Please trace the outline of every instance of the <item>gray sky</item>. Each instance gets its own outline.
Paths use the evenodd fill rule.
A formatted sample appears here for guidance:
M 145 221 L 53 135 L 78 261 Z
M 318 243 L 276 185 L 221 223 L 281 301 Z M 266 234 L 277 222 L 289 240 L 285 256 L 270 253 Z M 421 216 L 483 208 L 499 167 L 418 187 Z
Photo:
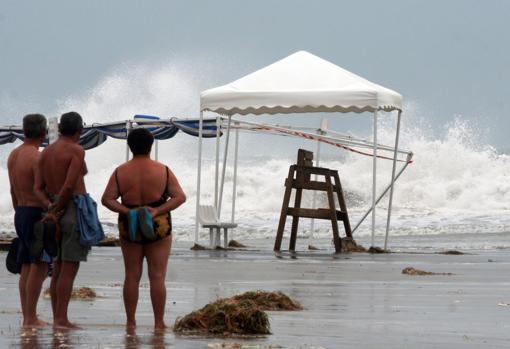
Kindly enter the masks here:
M 23 114 L 36 111 L 51 113 L 58 109 L 57 104 L 69 96 L 79 96 L 95 86 L 103 77 L 124 64 L 141 64 L 156 65 L 170 57 L 178 57 L 180 61 L 189 59 L 189 72 L 194 75 L 197 102 L 199 90 L 226 83 L 302 49 L 312 52 L 370 80 L 398 91 L 438 130 L 456 114 L 473 121 L 488 131 L 488 138 L 492 145 L 505 149 L 510 148 L 508 133 L 510 122 L 510 83 L 510 1 L 414 1 L 410 0 L 364 1 L 239 1 L 167 1 L 88 0 L 84 1 L 0 1 L 0 123 L 18 122 Z

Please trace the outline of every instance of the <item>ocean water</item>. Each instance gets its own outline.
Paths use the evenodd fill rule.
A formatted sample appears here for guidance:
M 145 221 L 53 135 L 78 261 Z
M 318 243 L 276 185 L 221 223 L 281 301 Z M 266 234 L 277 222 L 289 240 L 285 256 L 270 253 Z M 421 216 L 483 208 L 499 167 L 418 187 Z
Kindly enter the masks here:
M 462 241 L 461 248 L 510 248 L 510 240 L 506 242 L 505 235 L 510 229 L 510 157 L 494 148 L 480 136 L 481 130 L 459 116 L 434 133 L 426 123 L 426 111 L 417 116 L 412 103 L 407 103 L 400 146 L 414 152 L 413 162 L 398 181 L 395 192 L 391 236 L 426 236 L 429 242 L 444 237 Z M 197 116 L 200 77 L 173 63 L 152 70 L 146 67 L 125 67 L 107 75 L 92 88 L 80 95 L 64 97 L 53 112 L 46 115 L 57 115 L 72 109 L 80 112 L 88 123 L 127 119 L 137 113 L 174 116 Z M 316 144 L 303 140 L 294 140 L 284 137 L 241 133 L 236 210 L 235 219 L 239 226 L 234 233 L 235 239 L 263 238 L 274 239 L 283 197 L 283 185 L 289 166 L 293 163 L 298 146 L 315 151 Z M 194 240 L 194 226 L 197 162 L 197 139 L 180 133 L 171 140 L 160 142 L 159 160 L 171 167 L 187 193 L 188 201 L 174 213 L 174 234 L 178 240 Z M 321 166 L 338 170 L 344 187 L 352 226 L 356 223 L 371 203 L 371 189 L 372 159 L 336 149 L 324 145 Z M 109 177 L 115 168 L 125 160 L 126 147 L 124 142 L 110 139 L 101 146 L 86 153 L 89 170 L 86 180 L 87 190 L 99 201 Z M 13 235 L 13 213 L 10 202 L 6 160 L 12 144 L 0 147 L 0 190 L 5 194 L 0 197 L 0 230 L 3 235 Z M 214 140 L 205 140 L 201 203 L 212 204 L 214 196 Z M 316 220 L 314 232 L 310 228 L 310 220 L 302 219 L 300 226 L 300 237 L 320 240 L 330 237 L 330 224 Z M 222 217 L 228 221 L 231 216 L 233 166 L 230 154 L 227 168 Z M 386 198 L 378 205 L 376 230 L 377 244 L 381 245 L 386 224 L 387 204 Z M 380 143 L 393 144 L 394 115 L 380 120 Z M 391 162 L 381 159 L 378 163 L 378 187 L 381 191 L 390 182 Z M 116 234 L 116 215 L 99 205 L 99 213 L 108 234 Z M 365 239 L 371 234 L 369 217 L 354 234 L 361 239 Z M 311 207 L 311 193 L 305 192 L 303 206 Z M 325 195 L 317 195 L 317 206 L 323 206 L 326 202 Z M 370 128 L 361 131 L 361 136 L 369 136 Z M 200 239 L 207 239 L 205 230 L 200 232 Z M 315 116 L 314 123 L 318 125 L 320 118 Z M 305 119 L 295 118 L 297 124 Z M 14 119 L 8 123 L 20 123 Z

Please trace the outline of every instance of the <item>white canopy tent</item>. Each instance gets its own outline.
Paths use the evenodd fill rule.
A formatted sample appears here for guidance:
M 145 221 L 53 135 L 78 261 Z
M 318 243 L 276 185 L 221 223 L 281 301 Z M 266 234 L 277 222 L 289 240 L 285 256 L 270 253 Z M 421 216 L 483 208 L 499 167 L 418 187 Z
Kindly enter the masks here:
M 375 220 L 375 207 L 378 200 L 376 193 L 377 151 L 377 119 L 379 111 L 398 111 L 388 212 L 385 243 L 386 248 L 390 222 L 395 177 L 402 106 L 402 96 L 396 92 L 371 82 L 325 60 L 305 51 L 300 51 L 255 72 L 228 84 L 201 92 L 201 108 L 199 128 L 199 137 L 197 187 L 197 215 L 195 239 L 198 240 L 198 215 L 200 200 L 202 149 L 202 123 L 204 110 L 228 116 L 227 130 L 221 187 L 216 203 L 220 212 L 231 121 L 233 115 L 296 113 L 329 112 L 354 113 L 373 112 L 373 148 L 372 215 L 372 246 L 374 246 Z

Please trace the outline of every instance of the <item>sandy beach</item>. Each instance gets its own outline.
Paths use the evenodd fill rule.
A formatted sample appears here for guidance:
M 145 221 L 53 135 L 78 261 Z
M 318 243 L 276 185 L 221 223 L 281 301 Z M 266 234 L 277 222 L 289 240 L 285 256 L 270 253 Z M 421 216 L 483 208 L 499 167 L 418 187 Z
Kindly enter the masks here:
M 270 312 L 271 335 L 253 338 L 216 338 L 175 336 L 170 330 L 163 334 L 155 334 L 152 329 L 152 315 L 146 274 L 143 278 L 138 309 L 138 328 L 135 334 L 126 334 L 121 293 L 123 274 L 122 258 L 119 249 L 114 247 L 94 248 L 88 263 L 83 264 L 74 286 L 90 286 L 100 296 L 94 301 L 71 301 L 70 318 L 82 326 L 84 330 L 61 332 L 49 329 L 30 331 L 20 329 L 19 301 L 17 291 L 17 277 L 1 270 L 0 306 L 2 314 L 0 322 L 0 347 L 43 348 L 52 346 L 58 348 L 143 348 L 147 347 L 202 348 L 400 348 L 507 348 L 510 344 L 508 317 L 510 310 L 508 271 L 510 260 L 507 251 L 483 251 L 471 250 L 466 255 L 440 255 L 431 250 L 422 253 L 406 252 L 372 255 L 361 253 L 333 255 L 331 250 L 276 255 L 269 249 L 270 240 L 248 241 L 254 248 L 247 251 L 189 251 L 189 242 L 176 242 L 170 262 L 167 280 L 168 297 L 166 320 L 171 325 L 175 319 L 218 298 L 250 290 L 280 290 L 302 303 L 306 310 L 298 312 Z M 449 275 L 416 276 L 402 275 L 401 270 L 408 266 L 439 273 L 454 273 Z M 51 320 L 49 299 L 41 299 L 38 311 L 45 320 Z M 405 237 L 396 242 L 407 245 Z
M 376 1 L 232 1 L 27 1 L 2 1 L 0 19 L 0 263 L 0 348 L 33 348 L 321 349 L 510 348 L 510 64 L 510 0 L 454 0 L 441 2 L 396 0 Z M 20 238 L 17 262 L 51 261 L 39 252 L 41 235 L 47 253 L 67 262 L 53 278 L 56 328 L 81 327 L 75 330 L 25 329 L 20 325 L 54 321 L 48 291 L 51 278 L 45 278 L 36 313 L 37 291 L 46 273 L 46 266 L 23 267 L 23 279 L 6 271 L 6 257 L 13 238 Z M 255 301 L 256 291 L 281 292 L 293 311 L 271 311 Z M 135 322 L 133 312 L 142 253 L 151 259 L 152 306 L 146 260 L 141 282 Z M 118 241 L 119 236 L 141 243 L 123 247 L 128 267 L 125 307 L 123 298 L 124 260 Z M 45 213 L 61 227 L 54 232 L 60 248 L 53 253 L 52 225 L 35 225 Z M 200 326 L 199 333 L 265 333 L 259 336 L 184 336 Z M 234 240 L 247 247 L 209 249 L 216 231 L 216 246 Z M 165 280 L 164 273 L 171 233 L 173 242 Z M 126 307 L 130 324 L 138 323 L 136 330 L 126 331 Z M 76 275 L 76 261 L 83 261 L 90 246 L 94 246 Z M 352 250 L 340 254 L 342 237 Z M 70 292 L 92 297 L 66 300 Z

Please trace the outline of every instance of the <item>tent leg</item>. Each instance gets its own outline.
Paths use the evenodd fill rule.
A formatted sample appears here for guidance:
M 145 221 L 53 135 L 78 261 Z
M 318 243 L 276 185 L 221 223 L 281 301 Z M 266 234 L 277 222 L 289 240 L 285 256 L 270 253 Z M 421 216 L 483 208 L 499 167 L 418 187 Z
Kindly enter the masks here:
M 378 110 L 374 111 L 373 120 L 373 167 L 372 190 L 372 216 L 371 239 L 371 247 L 375 246 L 375 234 L 376 212 L 376 186 L 377 164 L 377 111 Z
M 215 161 L 215 187 L 214 206 L 217 211 L 218 207 L 218 196 L 219 174 L 219 165 L 220 143 L 220 118 L 219 115 L 216 119 L 216 139 L 215 152 L 216 156 Z
M 231 222 L 234 223 L 235 219 L 236 198 L 237 194 L 237 180 L 238 158 L 239 136 L 239 130 L 240 129 L 236 128 L 235 133 L 235 138 L 234 159 L 234 167 L 233 182 L 232 203 Z M 232 229 L 231 238 L 232 240 L 234 236 L 234 229 Z
M 215 246 L 214 246 L 215 248 L 221 246 L 221 231 L 219 227 L 217 228 L 216 229 L 215 242 Z
M 394 156 L 392 167 L 391 187 L 390 190 L 388 208 L 388 213 L 387 220 L 385 237 L 384 244 L 384 249 L 387 249 L 387 246 L 390 226 L 391 216 L 393 197 L 395 177 L 397 157 L 397 152 L 399 140 L 400 127 L 401 121 L 401 112 L 399 109 L 397 117 L 397 125 L 395 141 L 395 147 L 393 156 Z
M 222 171 L 222 175 L 220 184 L 220 188 L 218 202 L 218 209 L 217 211 L 218 217 L 219 220 L 221 216 L 222 201 L 223 197 L 224 182 L 225 180 L 226 165 L 228 153 L 229 140 L 230 136 L 231 117 L 229 114 L 228 120 L 227 133 L 225 143 L 224 155 Z
M 320 168 L 320 156 L 321 142 L 317 140 L 316 161 L 316 166 Z M 317 133 L 321 135 L 325 134 L 323 130 L 327 127 L 327 119 L 321 119 L 321 121 L 319 129 Z M 310 230 L 309 245 L 313 238 L 314 230 L 314 221 L 315 221 L 312 217 L 310 226 Z M 313 191 L 312 198 L 312 209 L 315 209 L 316 205 L 316 191 Z M 315 173 L 314 177 L 314 181 L 317 181 L 318 174 L 317 176 Z
M 155 161 L 158 161 L 159 157 L 159 144 L 158 140 L 155 140 Z
M 365 213 L 358 222 L 352 230 L 353 234 L 358 228 L 361 224 L 372 211 L 372 205 Z M 384 197 L 391 187 L 390 183 L 385 189 L 379 196 L 376 201 L 376 206 L 380 201 L 383 197 Z M 395 182 L 405 170 L 409 164 L 409 162 L 406 162 L 396 175 L 394 181 Z
M 200 201 L 200 196 L 201 174 L 202 151 L 203 133 L 202 135 L 203 123 L 203 113 L 201 110 L 200 114 L 199 125 L 199 135 L 198 154 L 198 158 L 197 181 L 197 187 L 196 206 L 195 229 L 195 243 L 198 243 L 198 238 L 199 224 L 198 220 Z

